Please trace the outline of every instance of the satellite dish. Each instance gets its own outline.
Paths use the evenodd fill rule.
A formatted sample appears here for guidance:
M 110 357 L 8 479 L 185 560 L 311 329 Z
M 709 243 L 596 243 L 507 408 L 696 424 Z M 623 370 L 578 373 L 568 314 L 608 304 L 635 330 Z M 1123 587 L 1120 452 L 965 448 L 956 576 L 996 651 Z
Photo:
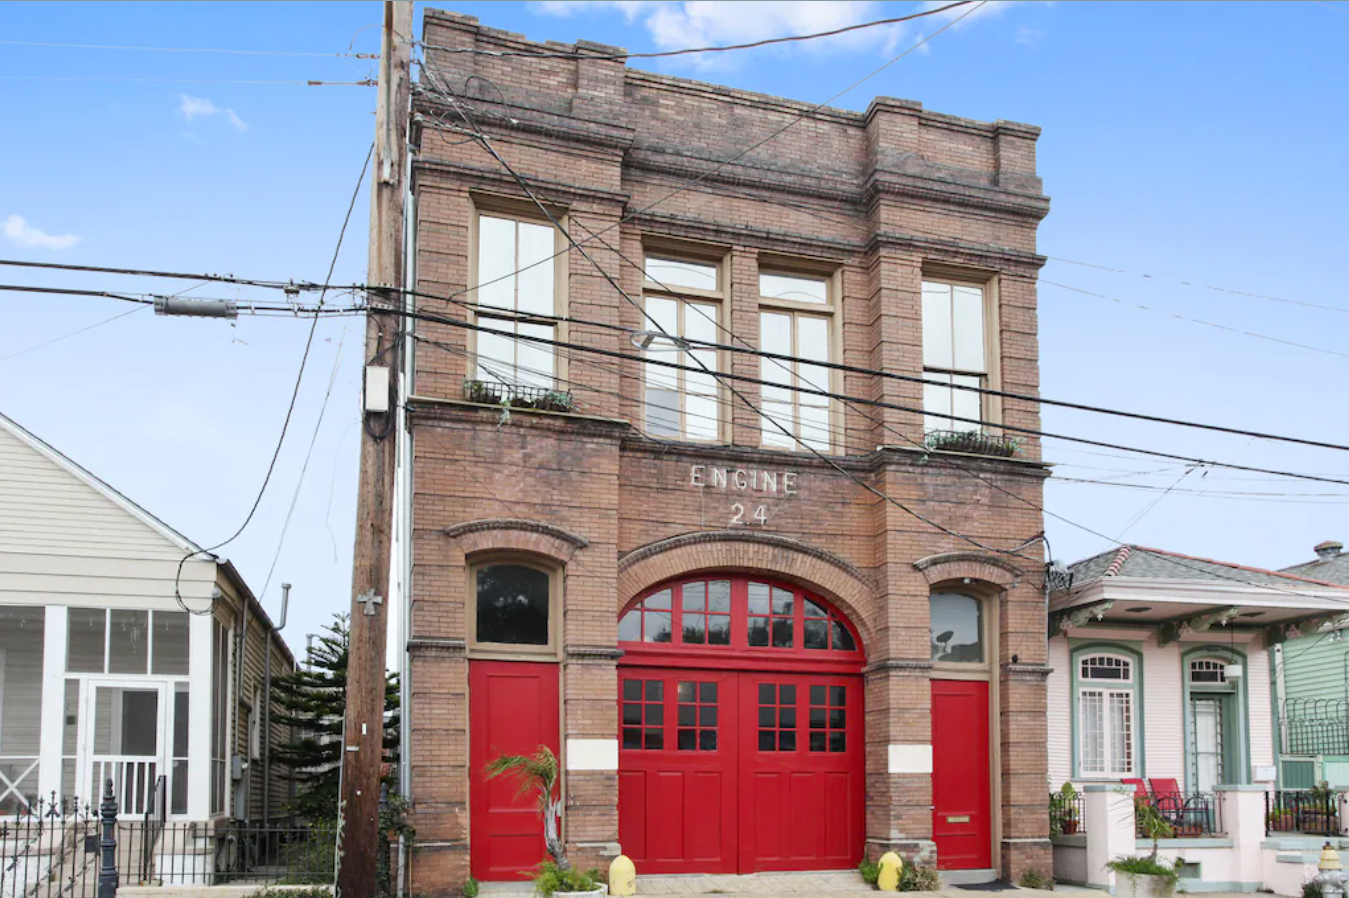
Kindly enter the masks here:
M 954 631 L 947 630 L 938 635 L 936 640 L 940 643 L 948 643 L 954 636 Z

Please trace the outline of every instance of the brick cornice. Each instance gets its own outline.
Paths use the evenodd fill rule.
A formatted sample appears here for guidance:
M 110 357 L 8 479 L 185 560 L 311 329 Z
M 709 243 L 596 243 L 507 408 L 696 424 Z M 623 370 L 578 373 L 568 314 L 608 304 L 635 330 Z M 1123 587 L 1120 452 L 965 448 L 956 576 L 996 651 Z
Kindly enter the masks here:
M 432 174 L 461 180 L 471 186 L 480 186 L 499 192 L 519 194 L 519 184 L 503 169 L 472 166 L 432 157 L 420 156 L 413 161 L 413 174 L 418 183 L 417 189 L 423 189 L 421 184 L 422 176 Z M 571 202 L 582 200 L 626 205 L 630 198 L 629 194 L 586 185 L 552 180 L 547 178 L 530 175 L 530 182 L 544 192 L 550 199 Z
M 1041 665 L 1009 662 L 1002 665 L 1002 670 L 1008 679 L 1018 679 L 1032 681 L 1046 680 L 1053 669 L 1045 665 Z
M 464 640 L 460 639 L 425 637 L 410 637 L 407 641 L 407 648 L 410 654 L 415 656 L 432 655 L 448 655 L 457 656 L 466 654 L 466 644 Z

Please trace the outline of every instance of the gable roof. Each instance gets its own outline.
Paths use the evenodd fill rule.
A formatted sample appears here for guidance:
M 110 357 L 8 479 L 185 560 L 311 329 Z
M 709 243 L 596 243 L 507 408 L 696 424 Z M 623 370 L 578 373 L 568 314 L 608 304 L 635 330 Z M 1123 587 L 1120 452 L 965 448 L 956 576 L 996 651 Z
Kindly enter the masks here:
M 1293 575 L 1313 578 L 1323 581 L 1336 584 L 1349 586 L 1349 553 L 1342 552 L 1337 555 L 1325 560 L 1319 559 L 1285 568 L 1282 572 Z
M 12 435 L 21 443 L 83 484 L 185 553 L 198 553 L 203 551 L 201 547 L 91 472 L 6 415 L 0 412 L 0 428 Z M 208 559 L 214 560 L 214 556 L 204 555 Z
M 1072 564 L 1069 569 L 1074 574 L 1074 586 L 1094 580 L 1114 577 L 1125 578 L 1238 582 L 1250 585 L 1289 588 L 1304 587 L 1344 587 L 1342 584 L 1289 572 L 1279 572 L 1131 544 L 1126 544 Z

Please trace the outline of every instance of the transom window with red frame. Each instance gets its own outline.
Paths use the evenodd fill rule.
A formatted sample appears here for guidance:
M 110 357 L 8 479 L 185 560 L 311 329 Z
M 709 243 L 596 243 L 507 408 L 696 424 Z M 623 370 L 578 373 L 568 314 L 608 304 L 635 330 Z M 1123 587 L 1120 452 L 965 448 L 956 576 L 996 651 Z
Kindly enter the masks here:
M 631 644 L 627 650 L 650 651 L 682 649 L 736 654 L 738 650 L 789 657 L 855 659 L 861 658 L 861 641 L 849 620 L 822 598 L 802 588 L 761 578 L 735 575 L 705 575 L 662 584 L 646 592 L 620 615 L 618 641 Z

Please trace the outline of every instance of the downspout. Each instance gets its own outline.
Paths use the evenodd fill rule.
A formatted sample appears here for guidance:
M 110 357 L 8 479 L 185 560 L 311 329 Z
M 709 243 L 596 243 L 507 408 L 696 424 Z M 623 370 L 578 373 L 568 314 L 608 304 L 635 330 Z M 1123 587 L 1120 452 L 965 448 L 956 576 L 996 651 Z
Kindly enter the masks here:
M 271 810 L 271 751 L 272 733 L 271 728 L 273 635 L 285 626 L 290 588 L 292 584 L 282 583 L 282 604 L 278 623 L 267 631 L 264 665 L 263 712 L 262 736 L 263 766 L 263 826 L 266 830 L 270 826 Z

